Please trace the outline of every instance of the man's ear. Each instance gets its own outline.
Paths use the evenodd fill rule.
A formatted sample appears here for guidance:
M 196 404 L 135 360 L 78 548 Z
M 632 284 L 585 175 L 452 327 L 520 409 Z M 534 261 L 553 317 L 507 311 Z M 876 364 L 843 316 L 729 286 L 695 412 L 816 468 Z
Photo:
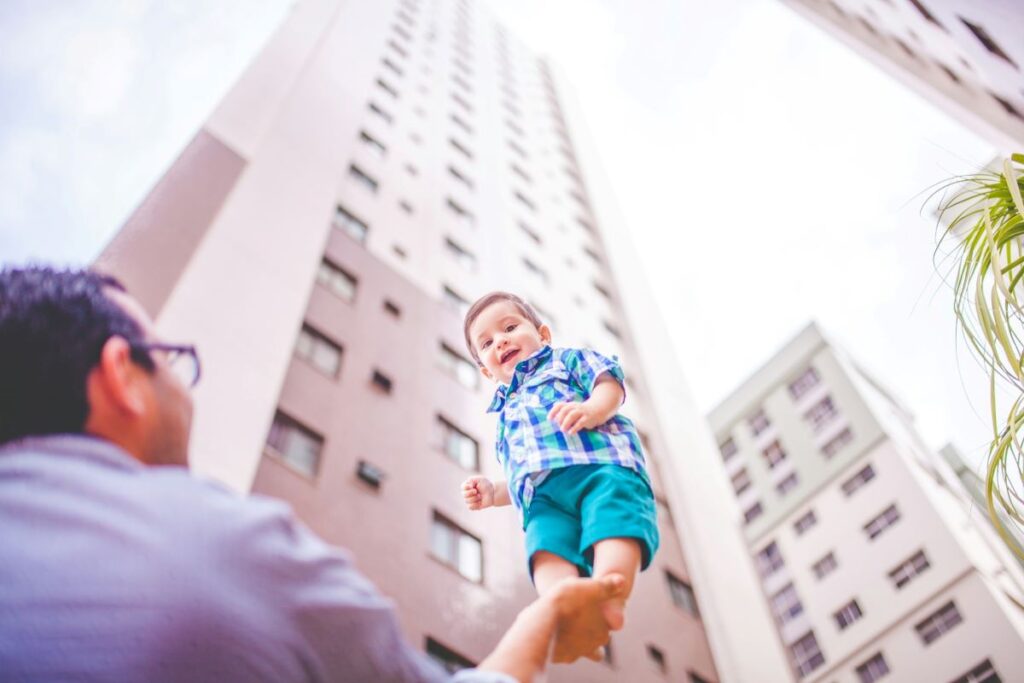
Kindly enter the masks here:
M 103 393 L 103 397 L 113 410 L 137 416 L 145 412 L 146 406 L 140 374 L 146 372 L 134 362 L 131 356 L 131 347 L 127 340 L 119 336 L 112 336 L 104 344 L 101 350 L 99 362 L 92 373 L 96 382 L 95 389 Z
M 547 325 L 543 324 L 537 329 L 542 340 L 546 343 L 551 343 L 551 330 Z

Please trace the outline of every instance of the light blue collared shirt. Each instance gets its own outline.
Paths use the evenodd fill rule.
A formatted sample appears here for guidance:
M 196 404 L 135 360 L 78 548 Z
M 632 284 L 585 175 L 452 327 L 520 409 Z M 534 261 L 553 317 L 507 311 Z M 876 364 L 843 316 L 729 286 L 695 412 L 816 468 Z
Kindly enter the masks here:
M 287 504 L 259 496 L 241 497 L 214 484 L 192 477 L 184 467 L 146 467 L 109 442 L 81 435 L 34 437 L 0 447 L 0 679 L 5 681 L 200 682 L 408 682 L 515 683 L 506 675 L 466 670 L 451 679 L 438 665 L 403 641 L 391 601 L 353 568 L 349 555 L 324 543 L 295 519 Z

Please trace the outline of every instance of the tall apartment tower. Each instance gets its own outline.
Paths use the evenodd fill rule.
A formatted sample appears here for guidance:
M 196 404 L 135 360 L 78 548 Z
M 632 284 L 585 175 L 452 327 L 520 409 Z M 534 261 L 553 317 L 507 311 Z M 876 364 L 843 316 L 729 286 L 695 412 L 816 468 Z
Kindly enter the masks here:
M 1017 0 L 825 0 L 784 0 L 787 4 L 824 30 L 830 33 L 990 142 L 1003 153 L 1024 148 L 1024 39 L 1024 6 Z
M 476 471 L 500 479 L 493 448 L 493 417 L 484 414 L 494 388 L 486 384 L 464 348 L 461 322 L 468 301 L 492 289 L 515 290 L 536 306 L 560 345 L 585 345 L 620 357 L 628 377 L 625 409 L 643 432 L 660 512 L 662 546 L 654 564 L 639 580 L 627 613 L 627 628 L 613 638 L 609 661 L 554 668 L 550 681 L 758 681 L 785 671 L 766 606 L 756 606 L 757 582 L 732 516 L 713 441 L 685 386 L 585 136 L 582 120 L 562 80 L 475 3 L 461 0 L 303 0 L 98 259 L 98 265 L 118 275 L 151 313 L 163 338 L 197 342 L 204 362 L 191 443 L 194 469 L 236 488 L 289 500 L 303 520 L 329 541 L 351 549 L 361 569 L 396 601 L 406 636 L 452 668 L 481 660 L 520 610 L 532 597 L 519 522 L 511 508 L 470 513 L 461 502 L 460 482 Z
M 811 325 L 802 331 L 711 413 L 710 420 L 745 523 L 746 540 L 762 581 L 763 595 L 775 616 L 780 641 L 789 653 L 795 679 L 809 682 L 868 683 L 873 681 L 955 683 L 1024 680 L 1024 572 L 999 540 L 948 461 L 926 447 L 914 429 L 912 416 L 888 391 Z

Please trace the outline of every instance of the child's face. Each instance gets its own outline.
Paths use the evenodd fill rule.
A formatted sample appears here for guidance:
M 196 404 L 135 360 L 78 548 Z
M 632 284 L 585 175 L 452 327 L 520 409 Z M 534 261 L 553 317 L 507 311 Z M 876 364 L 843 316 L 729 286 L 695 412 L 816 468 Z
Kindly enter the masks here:
M 545 325 L 536 328 L 519 310 L 513 303 L 506 301 L 498 301 L 485 308 L 473 322 L 470 327 L 470 337 L 482 365 L 481 371 L 484 376 L 494 381 L 507 384 L 511 381 L 517 363 L 527 358 L 551 340 L 550 329 Z

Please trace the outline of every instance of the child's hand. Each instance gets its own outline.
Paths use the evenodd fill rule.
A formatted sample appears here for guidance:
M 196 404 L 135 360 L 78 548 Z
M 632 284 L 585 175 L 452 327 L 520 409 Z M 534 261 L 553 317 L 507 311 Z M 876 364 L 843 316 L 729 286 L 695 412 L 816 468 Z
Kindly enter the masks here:
M 556 404 L 548 414 L 548 419 L 556 423 L 563 432 L 568 435 L 573 435 L 584 429 L 593 429 L 609 419 L 588 400 L 583 402 L 563 401 Z
M 469 510 L 478 510 L 489 507 L 494 506 L 495 488 L 494 483 L 485 477 L 479 476 L 474 476 L 463 482 L 462 487 L 463 496 Z

